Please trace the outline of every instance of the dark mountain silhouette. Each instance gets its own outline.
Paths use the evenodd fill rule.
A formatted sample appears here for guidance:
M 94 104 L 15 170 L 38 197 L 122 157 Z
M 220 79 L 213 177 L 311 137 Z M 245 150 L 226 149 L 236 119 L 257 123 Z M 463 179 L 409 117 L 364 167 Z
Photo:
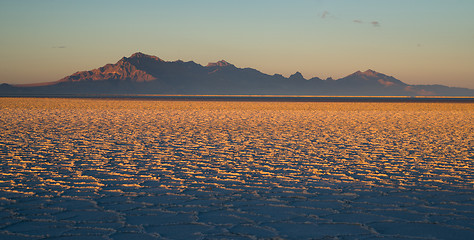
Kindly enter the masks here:
M 453 88 L 440 85 L 409 85 L 393 77 L 371 70 L 363 72 L 359 71 L 337 80 L 330 78 L 323 80 L 317 77 L 305 79 L 299 71 L 287 78 L 279 74 L 269 75 L 251 68 L 239 68 L 223 60 L 203 66 L 192 61 L 186 62 L 180 61 L 165 61 L 155 56 L 147 55 L 139 52 L 128 57 L 124 57 L 114 64 L 109 64 L 93 70 L 77 72 L 58 81 L 34 84 L 13 85 L 5 84 L 0 84 L 0 94 L 5 95 L 54 94 L 176 94 L 253 95 L 336 95 L 355 96 L 359 95 L 370 96 L 413 96 L 417 95 L 460 96 L 474 96 L 474 90 L 463 88 Z

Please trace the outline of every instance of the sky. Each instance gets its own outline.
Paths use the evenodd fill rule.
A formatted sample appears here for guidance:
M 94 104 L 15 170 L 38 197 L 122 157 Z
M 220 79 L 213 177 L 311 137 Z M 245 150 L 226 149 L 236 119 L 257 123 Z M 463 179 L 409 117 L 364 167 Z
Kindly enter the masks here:
M 213 0 L 178 0 L 170 1 L 148 0 L 80 0 L 0 0 L 0 83 L 16 84 L 55 81 L 75 72 L 94 69 L 139 51 L 169 61 L 193 61 L 203 65 L 223 59 L 241 68 L 250 67 L 268 74 L 278 73 L 288 76 L 298 71 L 305 77 L 340 78 L 359 70 L 363 71 L 370 69 L 395 77 L 408 84 L 440 84 L 451 86 L 474 88 L 474 1 L 470 0 L 302 0 L 241 0 L 237 1 Z

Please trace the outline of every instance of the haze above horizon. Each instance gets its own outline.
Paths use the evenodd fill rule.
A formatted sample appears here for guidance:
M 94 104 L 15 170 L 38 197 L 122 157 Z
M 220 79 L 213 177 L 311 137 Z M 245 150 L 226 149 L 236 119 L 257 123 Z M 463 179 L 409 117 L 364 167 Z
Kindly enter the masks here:
M 474 14 L 474 1 L 426 1 L 384 1 L 376 0 L 342 1 L 229 1 L 60 1 L 24 1 L 2 0 L 0 4 L 0 83 L 16 84 L 54 81 L 78 71 L 94 69 L 107 63 L 114 63 L 122 57 L 138 51 L 171 61 L 180 59 L 186 61 L 192 60 L 203 65 L 223 59 L 239 67 L 251 67 L 268 74 L 278 73 L 288 76 L 299 70 L 305 77 L 340 78 L 358 70 L 373 69 L 393 76 L 409 84 L 440 84 L 451 86 L 474 88 Z

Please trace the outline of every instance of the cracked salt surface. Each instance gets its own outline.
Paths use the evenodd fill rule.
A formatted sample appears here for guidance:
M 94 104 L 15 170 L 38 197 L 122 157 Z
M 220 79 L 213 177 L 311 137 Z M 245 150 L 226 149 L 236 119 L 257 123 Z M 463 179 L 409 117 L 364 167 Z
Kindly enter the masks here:
M 151 101 L 92 99 L 52 99 L 0 98 L 0 239 L 279 239 L 474 239 L 474 103 L 370 103 L 222 102 Z

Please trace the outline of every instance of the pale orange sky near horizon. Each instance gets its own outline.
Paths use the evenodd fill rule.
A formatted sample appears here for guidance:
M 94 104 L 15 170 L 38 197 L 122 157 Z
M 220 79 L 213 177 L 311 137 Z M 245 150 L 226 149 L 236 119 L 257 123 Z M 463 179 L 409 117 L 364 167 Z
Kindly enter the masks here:
M 251 67 L 268 74 L 278 73 L 288 76 L 298 71 L 307 79 L 316 76 L 322 78 L 332 77 L 336 79 L 350 74 L 358 70 L 364 71 L 370 69 L 389 75 L 409 84 L 440 84 L 451 86 L 474 88 L 474 1 L 426 1 L 383 1 L 377 0 L 343 1 L 306 0 L 296 1 L 171 1 L 56 1 L 21 1 L 5 0 L 0 2 L 0 83 L 16 84 L 54 81 L 78 71 L 95 69 L 138 51 L 170 61 L 178 60 L 193 61 L 203 65 L 223 59 L 239 67 Z

